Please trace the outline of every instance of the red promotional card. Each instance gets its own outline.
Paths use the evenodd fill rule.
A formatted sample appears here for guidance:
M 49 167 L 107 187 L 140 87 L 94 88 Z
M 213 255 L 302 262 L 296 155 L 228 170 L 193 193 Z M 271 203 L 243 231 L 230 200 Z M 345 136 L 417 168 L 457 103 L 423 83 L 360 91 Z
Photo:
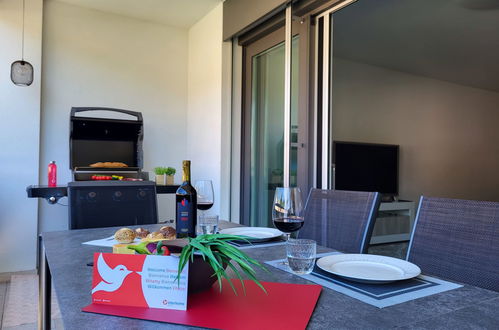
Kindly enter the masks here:
M 176 280 L 177 276 L 179 258 L 174 256 L 142 255 L 114 254 L 110 253 L 94 253 L 94 261 L 92 291 L 92 302 L 96 304 L 150 308 L 187 310 L 187 280 L 188 264 L 182 272 L 179 281 Z
M 305 329 L 313 312 L 321 291 L 321 286 L 317 285 L 288 284 L 284 283 L 262 282 L 268 293 L 264 293 L 253 281 L 245 281 L 246 291 L 245 295 L 238 280 L 232 280 L 238 291 L 237 297 L 225 280 L 223 284 L 223 291 L 219 293 L 218 282 L 209 290 L 189 296 L 189 305 L 187 311 L 173 310 L 164 310 L 153 308 L 115 306 L 98 304 L 92 304 L 82 309 L 87 312 L 112 315 L 147 320 L 173 323 L 193 326 L 223 329 L 236 329 L 240 330 L 251 329 Z

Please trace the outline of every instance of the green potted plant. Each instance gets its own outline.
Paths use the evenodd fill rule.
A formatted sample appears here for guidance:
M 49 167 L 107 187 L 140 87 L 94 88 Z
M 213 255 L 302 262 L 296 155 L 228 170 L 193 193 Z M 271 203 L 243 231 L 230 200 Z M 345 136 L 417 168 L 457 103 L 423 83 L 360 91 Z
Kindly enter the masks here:
M 232 241 L 236 241 L 247 240 L 244 236 L 221 234 L 210 234 L 208 235 L 201 235 L 195 238 L 191 238 L 179 240 L 165 240 L 157 242 L 145 242 L 135 245 L 129 245 L 128 248 L 132 249 L 141 254 L 149 254 L 170 255 L 170 253 L 180 253 L 177 281 L 185 265 L 189 262 L 188 289 L 189 294 L 209 289 L 218 279 L 220 291 L 222 288 L 222 279 L 226 279 L 236 294 L 238 294 L 233 284 L 226 271 L 227 267 L 231 269 L 236 276 L 241 282 L 244 290 L 243 275 L 255 282 L 265 293 L 266 290 L 256 277 L 256 273 L 253 267 L 257 267 L 266 270 L 264 266 L 227 242 Z M 164 245 L 168 248 L 165 254 Z
M 166 182 L 165 180 L 166 185 L 174 185 L 174 176 L 176 172 L 176 169 L 171 167 L 167 167 L 165 170 Z
M 157 185 L 164 185 L 165 183 L 165 168 L 163 167 L 155 167 L 154 170 L 156 178 L 156 180 L 155 180 Z

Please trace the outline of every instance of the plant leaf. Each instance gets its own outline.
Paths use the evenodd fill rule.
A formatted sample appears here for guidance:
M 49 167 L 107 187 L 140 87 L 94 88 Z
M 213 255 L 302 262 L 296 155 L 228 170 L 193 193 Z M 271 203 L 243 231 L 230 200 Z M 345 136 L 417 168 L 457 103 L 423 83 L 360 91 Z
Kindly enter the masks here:
M 228 267 L 230 267 L 236 275 L 240 281 L 243 289 L 244 295 L 246 295 L 246 291 L 244 282 L 242 277 L 237 268 L 228 260 L 227 263 Z
M 198 249 L 204 255 L 205 255 L 214 262 L 220 267 L 222 267 L 221 266 L 216 259 L 213 254 L 209 246 L 205 246 L 193 240 L 190 244 L 194 247 Z

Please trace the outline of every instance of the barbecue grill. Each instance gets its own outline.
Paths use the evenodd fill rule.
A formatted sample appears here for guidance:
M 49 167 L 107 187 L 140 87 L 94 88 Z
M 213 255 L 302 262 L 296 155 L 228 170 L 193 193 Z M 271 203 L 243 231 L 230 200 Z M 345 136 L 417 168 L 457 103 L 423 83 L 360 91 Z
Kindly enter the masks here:
M 178 186 L 156 186 L 154 182 L 148 180 L 148 173 L 142 171 L 143 163 L 143 152 L 142 148 L 143 134 L 143 122 L 142 113 L 121 109 L 94 107 L 73 107 L 70 114 L 70 134 L 69 141 L 70 167 L 73 181 L 66 186 L 49 187 L 45 186 L 31 186 L 27 187 L 28 197 L 40 197 L 45 198 L 52 204 L 57 202 L 61 197 L 68 196 L 69 229 L 73 229 L 131 225 L 157 223 L 157 204 L 156 193 L 175 193 Z M 100 118 L 89 116 L 98 111 L 117 117 L 116 114 L 125 115 L 131 119 Z M 128 166 L 114 168 L 90 166 L 90 165 L 104 162 L 118 162 Z M 119 176 L 124 180 L 95 181 L 91 178 L 96 175 Z
M 101 108 L 93 107 L 91 108 L 72 108 L 70 118 L 70 137 L 69 141 L 70 155 L 70 167 L 74 181 L 70 185 L 80 183 L 88 186 L 102 181 L 90 181 L 93 175 L 99 174 L 103 175 L 116 174 L 129 179 L 139 179 L 148 180 L 148 172 L 142 172 L 143 161 L 142 142 L 144 135 L 143 130 L 142 113 L 121 109 Z M 31 185 L 25 188 L 29 198 L 44 198 L 51 204 L 55 204 L 62 198 L 68 196 L 68 186 L 59 184 L 55 187 Z M 76 115 L 80 112 L 105 111 L 111 114 L 119 113 L 131 116 L 133 120 L 127 120 L 107 118 L 98 118 Z M 125 168 L 102 168 L 88 167 L 91 163 L 106 161 L 121 161 L 129 166 Z M 156 194 L 173 194 L 177 191 L 178 185 L 160 185 L 156 187 Z M 108 181 L 105 185 L 120 185 L 129 181 Z
M 143 159 L 142 143 L 143 139 L 143 121 L 141 113 L 122 109 L 87 107 L 75 107 L 71 109 L 70 120 L 70 166 L 72 170 L 73 182 L 68 183 L 69 228 L 73 229 L 157 223 L 157 208 L 155 184 L 149 181 L 142 181 L 147 178 L 147 173 L 142 173 Z M 93 111 L 106 112 L 111 114 L 119 113 L 135 118 L 129 119 L 99 118 L 79 115 Z M 124 177 L 124 181 L 118 180 L 95 181 L 91 178 L 97 175 Z M 100 167 L 92 165 L 106 163 L 122 163 L 125 167 Z

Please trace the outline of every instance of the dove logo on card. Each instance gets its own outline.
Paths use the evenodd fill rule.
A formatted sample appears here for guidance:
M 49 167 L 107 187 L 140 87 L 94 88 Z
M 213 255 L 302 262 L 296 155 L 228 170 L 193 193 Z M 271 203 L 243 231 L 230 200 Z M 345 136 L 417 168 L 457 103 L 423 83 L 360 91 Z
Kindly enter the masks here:
M 179 257 L 175 256 L 115 254 L 109 253 L 95 253 L 92 286 L 92 303 L 101 304 L 183 310 L 187 308 L 188 266 L 187 264 L 177 280 L 178 273 Z
M 128 275 L 132 273 L 132 271 L 130 271 L 123 265 L 119 265 L 113 268 L 109 267 L 106 263 L 101 252 L 97 261 L 97 270 L 99 274 L 102 279 L 92 290 L 92 294 L 98 291 L 102 291 L 111 292 L 118 290 L 122 286 L 123 282 Z

